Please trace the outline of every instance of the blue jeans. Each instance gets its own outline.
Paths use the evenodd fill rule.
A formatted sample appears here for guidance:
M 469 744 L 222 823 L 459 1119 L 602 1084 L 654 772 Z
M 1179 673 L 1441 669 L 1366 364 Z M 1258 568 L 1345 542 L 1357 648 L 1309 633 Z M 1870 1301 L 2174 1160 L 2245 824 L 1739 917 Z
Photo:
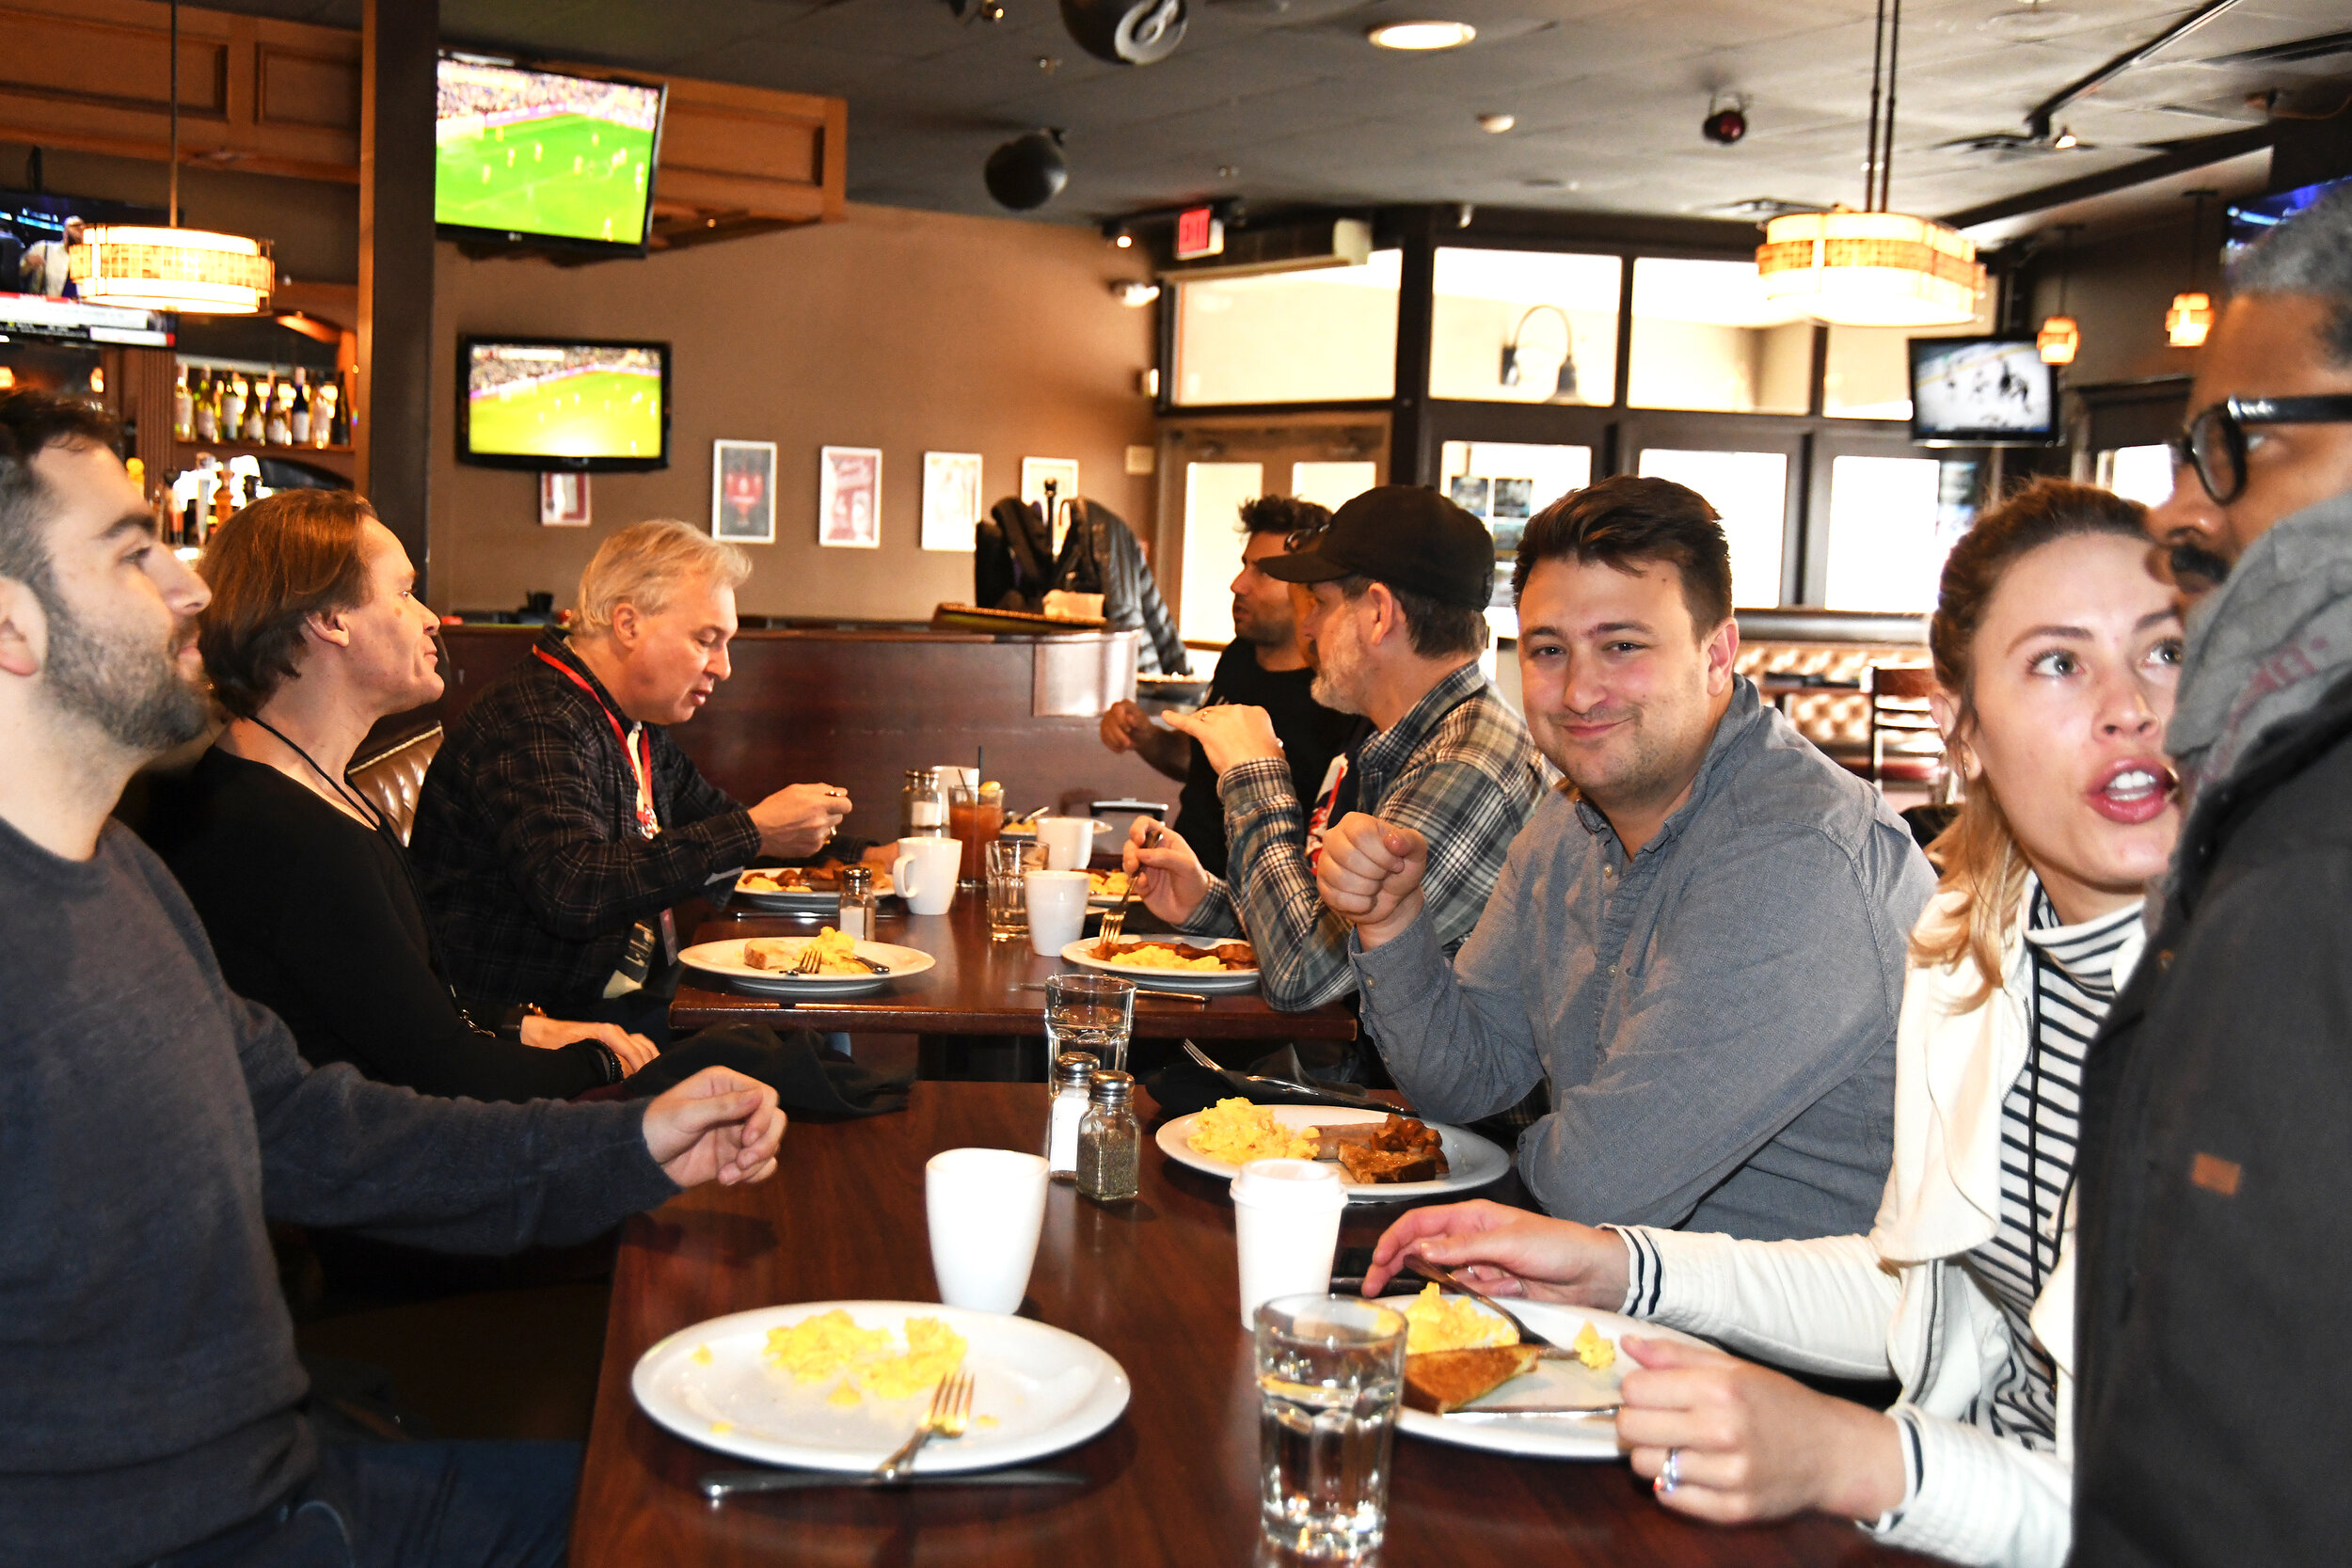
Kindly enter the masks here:
M 246 1524 L 158 1560 L 152 1568 L 560 1568 L 565 1558 L 569 1521 L 582 1459 L 582 1446 L 566 1442 L 454 1442 L 325 1445 L 312 1479 L 283 1503 Z

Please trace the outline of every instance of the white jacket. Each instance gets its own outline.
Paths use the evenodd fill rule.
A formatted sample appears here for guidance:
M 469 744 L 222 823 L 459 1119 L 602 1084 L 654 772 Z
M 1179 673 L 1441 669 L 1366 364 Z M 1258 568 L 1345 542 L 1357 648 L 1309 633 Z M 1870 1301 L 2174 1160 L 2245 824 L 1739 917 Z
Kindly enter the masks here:
M 2058 1568 L 2069 1552 L 2074 1345 L 2074 1211 L 2067 1208 L 2058 1262 L 2029 1317 L 2036 1336 L 2057 1367 L 2058 1454 L 2039 1453 L 1970 1424 L 1966 1416 L 2008 1363 L 2012 1343 L 2005 1316 L 1956 1260 L 1994 1237 L 1999 1221 L 2002 1103 L 2026 1064 L 2033 976 L 2020 909 L 2004 958 L 2005 985 L 1978 1006 L 1970 1001 L 1980 981 L 1973 962 L 1909 970 L 1899 1024 L 1893 1167 L 1871 1235 L 1770 1243 L 1632 1227 L 1628 1237 L 1653 1251 L 1659 1278 L 1642 1315 L 1782 1365 L 1849 1378 L 1899 1378 L 1903 1422 L 1915 1436 L 1915 1494 L 1881 1535 L 1886 1542 L 1964 1563 Z M 2145 942 L 2136 928 L 2114 956 L 2114 981 L 2120 990 Z M 1921 927 L 1951 918 L 1954 897 L 1940 894 L 1922 915 Z

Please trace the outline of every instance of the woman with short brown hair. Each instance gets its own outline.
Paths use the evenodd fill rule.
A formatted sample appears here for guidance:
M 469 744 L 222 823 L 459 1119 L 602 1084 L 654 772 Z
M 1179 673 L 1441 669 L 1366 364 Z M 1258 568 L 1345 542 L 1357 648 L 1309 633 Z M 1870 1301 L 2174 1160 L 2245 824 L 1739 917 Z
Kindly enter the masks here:
M 501 1101 L 566 1096 L 624 1080 L 657 1058 L 652 1043 L 612 1025 L 521 1017 L 495 1033 L 460 1010 L 444 981 L 398 834 L 345 777 L 354 753 L 379 719 L 418 708 L 440 697 L 437 616 L 413 595 L 415 573 L 401 544 L 362 499 L 345 491 L 281 491 L 241 512 L 213 536 L 199 568 L 214 594 L 199 624 L 199 647 L 230 724 L 193 771 L 186 809 L 157 831 L 158 845 L 201 916 L 231 989 L 279 1012 L 313 1065 L 347 1060 L 367 1076 L 437 1094 Z M 631 1092 L 660 1092 L 666 1073 L 630 1084 Z

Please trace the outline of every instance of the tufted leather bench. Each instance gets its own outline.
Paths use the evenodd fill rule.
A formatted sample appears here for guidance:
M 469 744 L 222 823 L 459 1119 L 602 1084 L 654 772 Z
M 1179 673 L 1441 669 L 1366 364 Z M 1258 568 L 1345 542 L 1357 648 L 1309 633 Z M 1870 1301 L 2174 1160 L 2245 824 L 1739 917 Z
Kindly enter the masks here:
M 443 729 L 437 724 L 355 762 L 348 776 L 356 788 L 389 819 L 404 845 L 408 843 L 423 778 L 443 740 Z

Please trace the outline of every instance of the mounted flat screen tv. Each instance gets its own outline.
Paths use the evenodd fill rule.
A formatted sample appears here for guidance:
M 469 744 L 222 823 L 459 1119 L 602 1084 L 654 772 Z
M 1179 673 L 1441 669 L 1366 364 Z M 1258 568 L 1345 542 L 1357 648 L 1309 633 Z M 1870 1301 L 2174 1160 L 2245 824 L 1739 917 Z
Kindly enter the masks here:
M 435 213 L 437 232 L 445 237 L 641 255 L 645 249 L 666 88 L 657 85 L 538 70 L 478 56 L 444 53 L 437 62 Z
M 481 466 L 545 471 L 618 472 L 658 469 L 669 466 L 669 343 L 466 337 L 460 342 L 459 459 Z
M 1932 446 L 2049 445 L 2058 438 L 2055 370 L 2042 361 L 2032 338 L 1976 337 L 1909 340 L 1913 413 L 1910 429 L 1914 442 Z

